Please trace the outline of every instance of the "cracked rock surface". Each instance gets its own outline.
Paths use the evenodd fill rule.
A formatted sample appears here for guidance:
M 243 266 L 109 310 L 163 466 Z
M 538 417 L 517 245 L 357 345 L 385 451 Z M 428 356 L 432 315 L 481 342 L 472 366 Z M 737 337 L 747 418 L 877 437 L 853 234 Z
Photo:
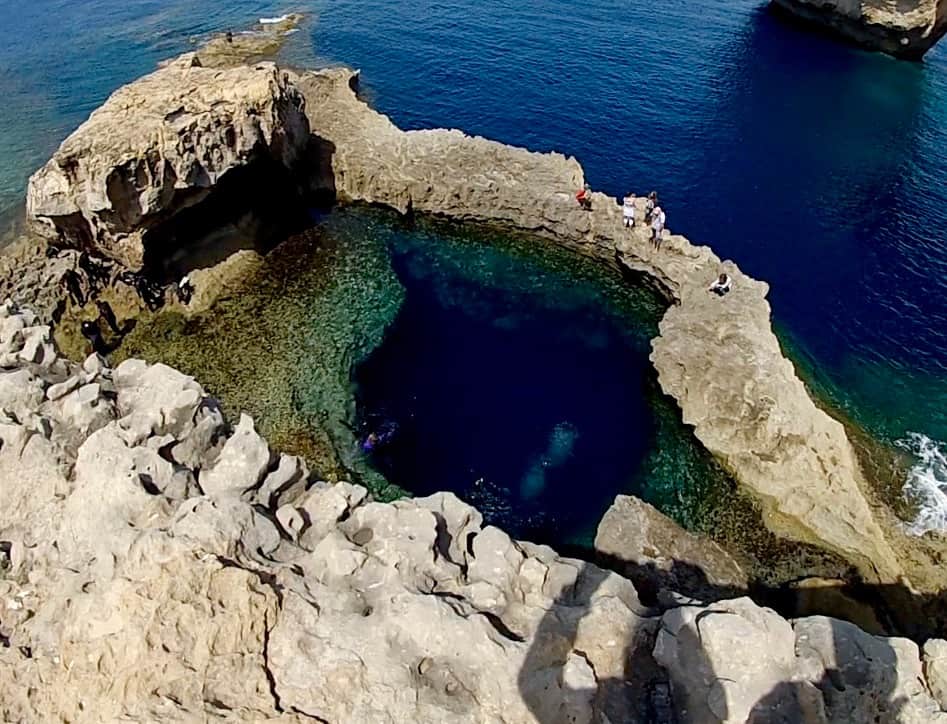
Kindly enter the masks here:
M 643 606 L 631 581 L 587 563 L 559 556 L 550 548 L 512 540 L 451 493 L 385 504 L 372 501 L 361 486 L 312 481 L 300 460 L 271 451 L 244 415 L 234 427 L 196 381 L 165 365 L 128 360 L 114 369 L 95 356 L 78 365 L 61 358 L 34 314 L 7 303 L 0 307 L 0 715 L 3 721 L 102 721 L 557 722 L 928 721 L 946 720 L 925 681 L 942 697 L 941 642 L 928 642 L 923 668 L 918 647 L 908 640 L 875 637 L 841 621 L 819 617 L 790 622 L 745 598 L 659 610 Z

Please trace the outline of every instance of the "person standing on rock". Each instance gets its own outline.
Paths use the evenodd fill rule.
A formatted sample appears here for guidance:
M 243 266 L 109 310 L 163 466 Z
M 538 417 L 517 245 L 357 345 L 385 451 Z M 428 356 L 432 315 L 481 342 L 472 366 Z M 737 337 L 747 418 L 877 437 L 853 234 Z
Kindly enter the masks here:
M 636 202 L 636 198 L 633 193 L 629 193 L 623 200 L 623 224 L 625 228 L 631 228 L 635 226 L 635 216 L 636 210 L 635 206 Z
M 651 240 L 656 249 L 659 249 L 663 235 L 666 216 L 663 210 L 660 206 L 655 206 L 652 215 L 651 223 L 652 235 Z
M 653 211 L 657 205 L 657 193 L 653 191 L 648 194 L 645 203 L 645 207 L 644 220 L 646 224 L 651 223 Z
M 90 342 L 93 352 L 102 356 L 106 356 L 111 350 L 104 340 L 98 323 L 91 321 L 83 321 L 80 326 L 81 334 Z

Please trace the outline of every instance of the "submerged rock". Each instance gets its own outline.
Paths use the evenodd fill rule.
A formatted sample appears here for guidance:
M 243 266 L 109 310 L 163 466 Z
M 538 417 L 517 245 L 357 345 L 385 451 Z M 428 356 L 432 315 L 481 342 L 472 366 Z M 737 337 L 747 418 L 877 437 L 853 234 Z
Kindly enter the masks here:
M 272 63 L 219 69 L 204 68 L 195 55 L 185 56 L 130 85 L 120 88 L 65 141 L 46 165 L 30 178 L 27 196 L 27 213 L 37 231 L 59 243 L 93 250 L 135 269 L 143 265 L 148 234 L 180 212 L 205 198 L 225 174 L 257 161 L 272 161 L 288 168 L 294 164 L 309 140 L 302 98 Z
M 918 60 L 943 37 L 947 29 L 947 2 L 943 0 L 908 0 L 904 2 L 890 3 L 871 0 L 771 0 L 773 7 L 783 13 L 868 48 L 904 58 Z

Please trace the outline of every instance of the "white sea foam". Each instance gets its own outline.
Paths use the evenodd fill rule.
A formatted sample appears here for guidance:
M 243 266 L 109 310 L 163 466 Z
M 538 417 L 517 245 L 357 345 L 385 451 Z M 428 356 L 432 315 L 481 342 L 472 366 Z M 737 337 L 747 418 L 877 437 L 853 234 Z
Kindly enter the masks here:
M 259 19 L 259 23 L 263 25 L 274 24 L 278 24 L 283 23 L 291 19 L 292 16 L 289 14 L 285 14 L 277 17 L 264 17 Z
M 907 525 L 910 534 L 919 535 L 932 531 L 947 531 L 947 443 L 935 441 L 922 434 L 912 433 L 898 445 L 910 452 L 918 461 L 910 470 L 904 488 L 904 495 L 919 508 L 914 520 Z

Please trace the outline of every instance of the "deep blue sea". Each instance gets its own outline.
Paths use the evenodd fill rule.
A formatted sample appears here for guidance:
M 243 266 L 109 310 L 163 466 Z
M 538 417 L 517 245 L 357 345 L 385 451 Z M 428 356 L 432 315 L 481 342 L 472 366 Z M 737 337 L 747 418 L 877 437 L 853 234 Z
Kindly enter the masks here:
M 593 186 L 611 193 L 660 191 L 670 227 L 738 262 L 745 271 L 772 284 L 771 299 L 780 336 L 814 388 L 879 438 L 907 446 L 919 459 L 914 483 L 947 481 L 947 426 L 947 41 L 918 65 L 864 52 L 786 26 L 764 12 L 762 0 L 667 0 L 639 5 L 591 0 L 585 4 L 448 0 L 327 0 L 291 2 L 255 0 L 35 0 L 25 3 L 6 2 L 0 8 L 0 213 L 6 225 L 16 216 L 28 176 L 108 93 L 212 32 L 249 27 L 257 18 L 302 9 L 310 19 L 283 50 L 286 63 L 344 63 L 362 69 L 364 91 L 373 104 L 404 128 L 447 126 L 539 150 L 555 149 L 579 157 Z M 947 526 L 947 504 L 927 523 Z

